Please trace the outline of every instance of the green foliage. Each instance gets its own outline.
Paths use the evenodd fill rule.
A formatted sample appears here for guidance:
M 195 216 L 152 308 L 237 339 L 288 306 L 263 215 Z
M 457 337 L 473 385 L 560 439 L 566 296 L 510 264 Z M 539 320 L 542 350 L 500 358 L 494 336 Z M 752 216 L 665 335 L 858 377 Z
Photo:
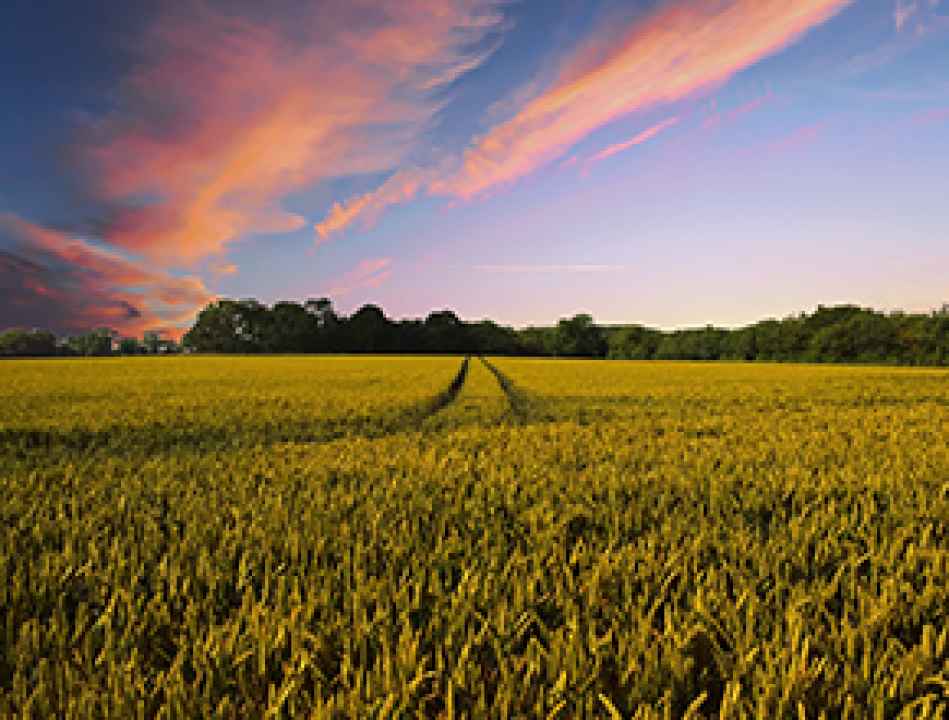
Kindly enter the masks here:
M 949 462 L 946 372 L 936 370 L 504 359 L 462 364 L 459 358 L 191 358 L 4 363 L 0 368 L 0 525 L 0 717 L 630 718 L 937 718 L 949 711 Z
M 820 307 L 810 316 L 803 314 L 779 320 L 769 319 L 733 331 L 710 326 L 665 332 L 639 325 L 600 327 L 587 313 L 561 319 L 555 327 L 529 327 L 518 331 L 489 321 L 464 322 L 449 310 L 434 311 L 425 319 L 392 320 L 377 305 L 364 305 L 348 318 L 337 313 L 327 298 L 299 303 L 282 301 L 269 308 L 255 300 L 216 300 L 203 309 L 181 342 L 185 351 L 212 354 L 340 353 L 361 354 L 488 354 L 514 356 L 608 357 L 612 359 L 793 362 L 936 366 L 949 365 L 949 305 L 928 315 L 884 314 L 854 306 Z M 98 356 L 133 353 L 116 342 L 117 335 L 108 329 L 101 329 L 65 341 L 57 354 Z M 15 332 L 0 336 L 0 355 L 42 355 L 50 352 L 24 341 L 24 334 Z M 183 349 L 153 333 L 145 333 L 142 344 L 149 354 L 170 354 Z
M 607 342 L 601 329 L 595 325 L 593 318 L 587 314 L 580 314 L 568 319 L 561 319 L 553 333 L 552 344 L 552 351 L 554 355 L 569 357 L 605 357 L 607 349 Z
M 663 336 L 661 332 L 639 325 L 633 325 L 620 328 L 612 333 L 608 339 L 609 357 L 613 359 L 638 360 L 647 360 L 654 359 L 661 340 Z
M 134 355 L 141 354 L 146 351 L 146 346 L 140 344 L 136 338 L 132 337 L 124 337 L 119 340 L 117 351 L 120 355 Z
M 19 331 L 15 330 L 0 334 L 0 356 L 41 357 L 56 355 L 56 345 L 55 336 L 51 333 L 38 330 L 28 331 Z

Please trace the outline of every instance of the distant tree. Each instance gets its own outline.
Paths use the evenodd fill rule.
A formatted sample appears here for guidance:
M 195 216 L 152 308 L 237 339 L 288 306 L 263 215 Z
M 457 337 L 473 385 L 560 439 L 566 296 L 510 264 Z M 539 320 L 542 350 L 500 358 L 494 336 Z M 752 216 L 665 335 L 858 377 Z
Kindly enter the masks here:
M 550 355 L 554 354 L 554 336 L 555 330 L 551 328 L 534 327 L 532 326 L 523 329 L 517 332 L 518 342 L 521 354 L 532 356 L 537 356 Z
M 277 302 L 270 311 L 271 322 L 266 325 L 266 330 L 262 342 L 263 352 L 284 353 L 301 353 L 315 350 L 315 342 L 319 327 L 317 318 L 308 313 L 304 306 L 294 302 Z
M 605 357 L 607 350 L 607 346 L 603 331 L 595 325 L 592 317 L 588 314 L 579 314 L 567 319 L 561 319 L 554 332 L 553 341 L 554 354 L 561 356 L 574 357 Z
M 895 323 L 881 314 L 861 310 L 839 315 L 836 322 L 826 324 L 817 331 L 811 339 L 810 344 L 814 356 L 819 362 L 842 363 L 879 363 L 896 362 L 898 354 L 898 335 Z
M 730 331 L 724 341 L 723 348 L 723 357 L 730 360 L 737 361 L 747 361 L 754 360 L 756 355 L 756 341 L 755 332 L 753 326 Z
M 473 345 L 467 327 L 457 316 L 454 312 L 447 310 L 430 313 L 424 322 L 425 344 L 426 351 L 432 353 L 455 354 L 465 354 L 473 351 Z
M 485 320 L 468 324 L 467 329 L 474 352 L 484 355 L 515 355 L 520 354 L 524 351 L 520 344 L 517 332 L 511 328 L 503 327 L 489 320 Z
M 560 320 L 555 327 L 528 327 L 517 331 L 486 320 L 467 324 L 449 310 L 433 312 L 425 319 L 390 320 L 379 306 L 365 305 L 349 318 L 337 314 L 328 298 L 308 299 L 302 306 L 291 302 L 278 302 L 271 310 L 254 300 L 219 300 L 204 308 L 183 340 L 184 347 L 196 352 L 277 352 L 466 353 L 624 358 L 628 359 L 731 360 L 787 362 L 851 362 L 917 364 L 949 364 L 949 304 L 927 316 L 894 312 L 890 316 L 851 305 L 820 307 L 810 316 L 803 313 L 780 320 L 769 319 L 731 331 L 710 326 L 665 332 L 640 325 L 604 328 L 596 326 L 591 316 L 582 314 Z M 87 337 L 67 341 L 57 353 L 87 352 Z M 171 352 L 178 346 L 161 344 L 164 351 Z
M 401 354 L 426 354 L 426 339 L 424 321 L 419 319 L 404 319 L 391 322 L 387 344 L 388 351 Z
M 756 352 L 755 359 L 773 362 L 784 362 L 805 360 L 809 350 L 809 337 L 820 324 L 809 325 L 797 318 L 790 318 L 783 321 L 768 319 L 751 326 L 750 331 L 754 338 L 754 345 Z
M 239 323 L 241 319 L 237 302 L 230 300 L 219 300 L 211 303 L 199 313 L 194 324 L 182 339 L 183 344 L 196 352 L 205 353 L 236 353 L 244 351 L 246 345 L 241 340 Z
M 923 360 L 926 364 L 940 365 L 944 366 L 949 365 L 949 312 L 935 315 L 927 325 L 927 333 L 925 343 L 926 348 Z
M 55 356 L 57 351 L 55 336 L 51 333 L 39 330 L 26 331 L 12 330 L 0 335 L 0 356 L 41 357 Z
M 143 335 L 142 346 L 145 352 L 153 355 L 158 353 L 161 345 L 161 339 L 158 333 L 153 331 L 146 331 Z
M 309 352 L 338 352 L 339 330 L 343 320 L 334 309 L 331 300 L 326 298 L 318 299 L 308 299 L 304 304 L 304 308 L 314 321 L 316 330 L 314 337 L 310 339 Z
M 888 354 L 896 362 L 902 365 L 918 365 L 922 364 L 937 365 L 945 364 L 940 358 L 939 325 L 944 324 L 949 326 L 949 316 L 942 317 L 942 323 L 938 314 L 929 317 L 901 314 L 892 314 L 886 321 L 888 328 L 887 336 Z
M 615 359 L 642 360 L 653 359 L 662 337 L 662 332 L 639 325 L 632 325 L 620 328 L 609 337 L 608 344 L 608 357 Z
M 680 333 L 664 333 L 660 339 L 656 349 L 655 359 L 662 360 L 683 360 L 690 359 L 684 336 Z
M 118 334 L 109 328 L 101 327 L 83 334 L 75 339 L 79 355 L 101 357 L 112 355 L 114 347 L 117 343 Z
M 389 342 L 393 325 L 385 315 L 382 309 L 375 305 L 367 304 L 358 309 L 345 323 L 345 349 L 352 352 L 361 353 L 387 352 L 391 351 Z
M 837 324 L 851 316 L 865 312 L 865 310 L 856 305 L 847 304 L 828 307 L 823 305 L 819 305 L 816 311 L 811 315 L 804 318 L 804 324 L 807 330 L 808 336 L 813 336 L 816 332 L 825 327 Z
M 727 332 L 709 325 L 703 328 L 688 329 L 677 332 L 682 336 L 682 343 L 688 360 L 711 361 L 720 359 L 726 346 Z
M 82 355 L 81 349 L 80 336 L 69 335 L 64 337 L 58 348 L 58 355 L 68 357 L 74 357 Z
M 122 355 L 137 355 L 143 353 L 143 347 L 135 337 L 123 337 L 119 340 L 118 351 Z
M 267 351 L 266 343 L 274 334 L 272 314 L 266 306 L 254 298 L 238 300 L 234 304 L 235 322 L 243 353 L 259 353 Z

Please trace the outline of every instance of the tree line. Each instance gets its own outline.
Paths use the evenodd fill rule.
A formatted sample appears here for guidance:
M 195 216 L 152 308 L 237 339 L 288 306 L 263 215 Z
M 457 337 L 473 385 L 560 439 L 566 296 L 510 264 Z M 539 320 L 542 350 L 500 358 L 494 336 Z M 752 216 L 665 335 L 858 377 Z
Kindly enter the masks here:
M 182 352 L 186 349 L 172 340 L 162 337 L 156 332 L 145 332 L 140 340 L 134 337 L 124 337 L 116 331 L 105 327 L 101 327 L 90 331 L 58 340 L 55 334 L 46 330 L 35 329 L 30 331 L 10 330 L 0 335 L 0 357 L 64 357 L 163 354 L 174 354 Z
M 813 313 L 765 320 L 737 329 L 707 327 L 665 331 L 640 325 L 598 326 L 589 314 L 560 319 L 556 326 L 515 329 L 487 320 L 466 323 L 449 310 L 433 312 L 423 319 L 392 320 L 376 305 L 364 305 L 348 317 L 336 311 L 330 300 L 324 298 L 300 303 L 284 301 L 269 307 L 255 300 L 221 299 L 206 306 L 179 344 L 147 332 L 139 342 L 104 327 L 58 342 L 52 333 L 13 331 L 0 335 L 0 356 L 92 356 L 191 353 L 281 354 L 286 353 L 467 354 L 578 357 L 648 360 L 746 361 L 949 366 L 949 303 L 929 314 L 886 313 L 853 305 L 819 306 Z

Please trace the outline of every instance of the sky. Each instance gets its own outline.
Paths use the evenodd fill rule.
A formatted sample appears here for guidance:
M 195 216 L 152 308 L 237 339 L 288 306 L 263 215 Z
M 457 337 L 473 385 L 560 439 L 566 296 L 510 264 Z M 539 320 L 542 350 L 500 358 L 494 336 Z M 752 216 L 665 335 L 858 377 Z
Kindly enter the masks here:
M 154 329 L 177 338 L 215 298 L 255 298 L 264 303 L 326 297 L 344 314 L 372 302 L 396 319 L 448 308 L 467 320 L 487 318 L 512 326 L 545 325 L 584 311 L 603 324 L 638 323 L 656 327 L 739 326 L 839 303 L 924 313 L 949 300 L 949 0 L 295 0 L 173 0 L 133 3 L 122 0 L 7 0 L 0 31 L 0 328 L 43 328 L 66 334 L 105 325 L 130 336 Z

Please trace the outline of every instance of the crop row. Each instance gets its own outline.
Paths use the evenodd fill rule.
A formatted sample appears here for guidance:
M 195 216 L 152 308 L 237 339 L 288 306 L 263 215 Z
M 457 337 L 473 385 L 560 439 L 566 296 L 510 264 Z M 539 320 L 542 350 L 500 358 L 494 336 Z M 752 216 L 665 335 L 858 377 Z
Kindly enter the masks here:
M 40 463 L 23 456 L 3 481 L 0 601 L 5 653 L 0 669 L 0 714 L 27 717 L 246 717 L 933 718 L 946 716 L 949 675 L 949 426 L 946 373 L 491 359 L 503 382 L 474 360 L 454 400 L 396 433 L 311 442 L 278 441 L 172 454 L 97 451 Z M 446 388 L 460 360 L 450 359 L 441 380 Z M 400 383 L 396 373 L 362 391 Z
M 0 441 L 8 452 L 32 457 L 69 457 L 78 452 L 177 454 L 183 452 L 204 452 L 214 447 L 316 441 L 359 435 L 376 436 L 414 424 L 452 399 L 449 385 L 459 370 L 459 358 L 352 358 L 338 357 L 269 359 L 265 358 L 179 358 L 6 361 L 1 368 L 4 382 L 0 386 Z

